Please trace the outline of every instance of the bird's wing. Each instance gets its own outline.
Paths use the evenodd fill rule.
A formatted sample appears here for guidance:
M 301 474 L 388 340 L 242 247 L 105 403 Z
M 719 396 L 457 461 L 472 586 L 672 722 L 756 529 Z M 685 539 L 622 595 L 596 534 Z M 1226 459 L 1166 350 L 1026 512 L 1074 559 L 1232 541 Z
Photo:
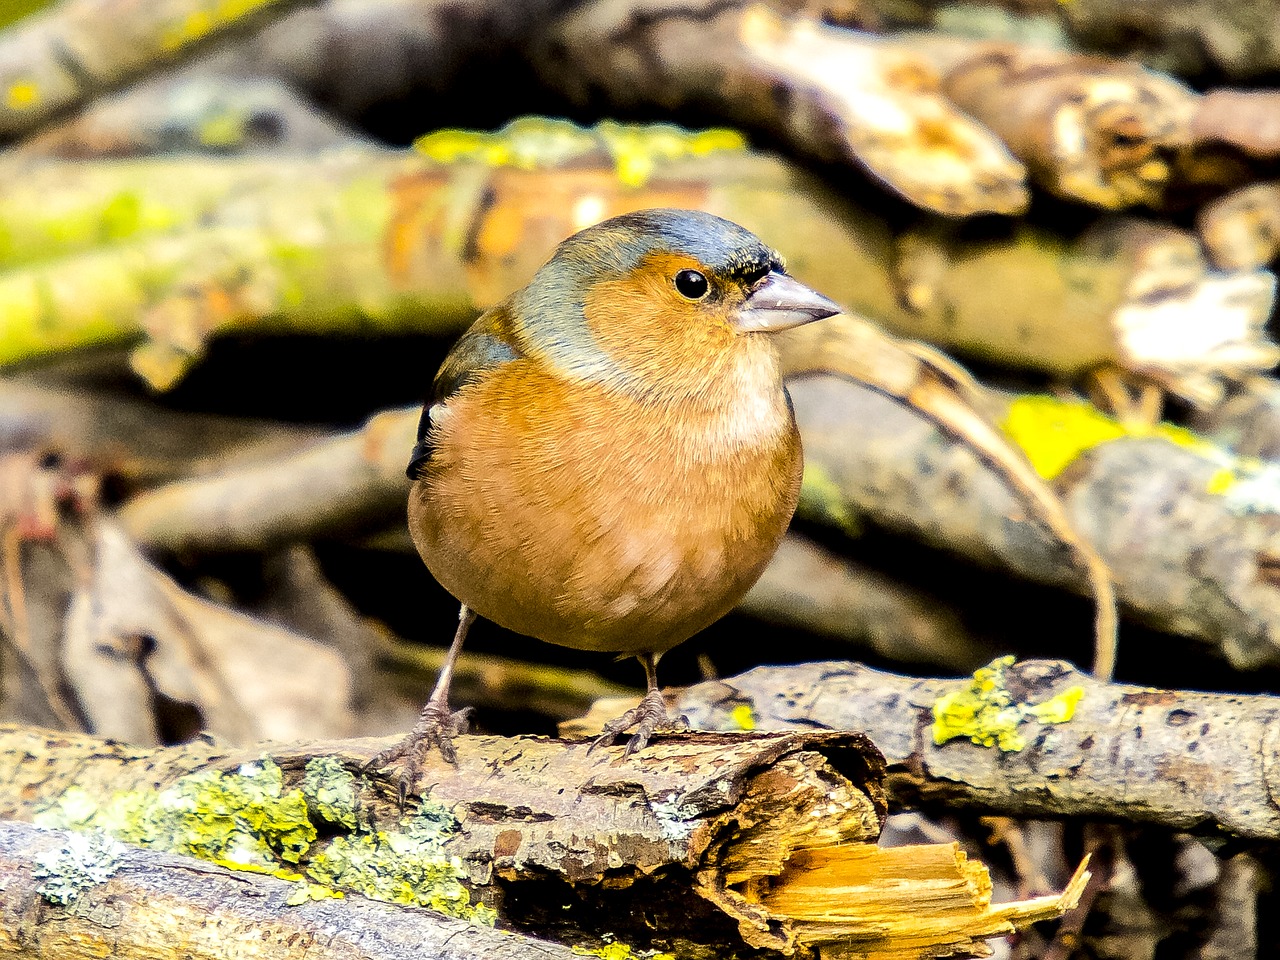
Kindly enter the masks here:
M 422 467 L 433 453 L 433 443 L 431 437 L 432 411 L 437 410 L 466 385 L 485 376 L 489 372 L 524 356 L 512 328 L 505 303 L 483 314 L 455 344 L 443 362 L 434 380 L 432 397 L 424 406 L 418 426 L 417 437 L 406 472 L 411 479 L 417 479 Z

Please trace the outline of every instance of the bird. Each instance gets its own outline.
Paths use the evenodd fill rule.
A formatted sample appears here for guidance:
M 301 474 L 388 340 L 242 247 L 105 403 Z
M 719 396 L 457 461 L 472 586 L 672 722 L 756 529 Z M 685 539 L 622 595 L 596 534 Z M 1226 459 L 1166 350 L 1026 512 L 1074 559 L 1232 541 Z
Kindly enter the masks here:
M 841 312 L 839 305 L 788 275 L 781 256 L 744 227 L 702 211 L 651 208 L 608 219 L 568 237 L 525 286 L 482 314 L 452 347 L 436 374 L 410 458 L 409 530 L 430 573 L 461 605 L 457 630 L 432 693 L 411 733 L 366 765 L 377 770 L 403 759 L 401 795 L 415 784 L 431 749 L 456 764 L 454 737 L 466 732 L 470 710 L 452 711 L 448 692 L 456 659 L 474 619 L 483 617 L 517 633 L 563 646 L 637 657 L 644 667 L 648 689 L 640 705 L 607 724 L 595 744 L 611 743 L 633 727 L 626 754 L 645 748 L 653 734 L 682 727 L 668 715 L 655 673 L 659 656 L 728 613 L 754 584 L 775 552 L 798 504 L 803 450 L 772 334 Z

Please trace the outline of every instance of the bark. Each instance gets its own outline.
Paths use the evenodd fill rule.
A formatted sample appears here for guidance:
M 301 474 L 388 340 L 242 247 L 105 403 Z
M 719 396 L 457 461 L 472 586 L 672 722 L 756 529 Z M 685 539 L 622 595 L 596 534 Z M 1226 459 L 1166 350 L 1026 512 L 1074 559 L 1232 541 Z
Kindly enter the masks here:
M 1215 694 L 1104 683 L 1060 661 L 1029 660 L 989 673 L 986 681 L 905 677 L 842 661 L 754 669 L 729 680 L 704 683 L 671 694 L 670 701 L 698 729 L 726 729 L 745 710 L 753 710 L 759 730 L 860 728 L 878 744 L 889 765 L 888 789 L 892 807 L 921 803 L 1029 818 L 1065 816 L 1155 824 L 1168 828 L 1272 841 L 1280 838 L 1280 809 L 1273 800 L 1277 787 L 1276 744 L 1280 698 L 1262 695 Z M 1065 722 L 1045 723 L 1026 715 L 1025 709 L 1075 689 L 1080 696 Z M 625 702 L 600 702 L 587 717 L 561 728 L 578 736 L 593 730 Z
M 880 754 L 858 734 L 687 735 L 662 741 L 628 759 L 619 747 L 588 753 L 588 744 L 525 738 L 462 737 L 456 764 L 429 756 L 425 773 L 444 863 L 457 856 L 472 894 L 494 905 L 505 922 L 525 931 L 545 928 L 565 932 L 584 919 L 598 926 L 593 910 L 608 910 L 609 933 L 662 946 L 673 941 L 693 946 L 732 943 L 771 951 L 820 946 L 831 955 L 894 956 L 909 945 L 921 956 L 974 947 L 977 940 L 1062 911 L 1076 898 L 1088 874 L 1078 873 L 1064 895 L 991 907 L 985 868 L 964 862 L 955 845 L 880 850 L 871 844 L 883 818 Z M 261 775 L 263 748 L 239 752 L 204 743 L 153 751 L 22 728 L 0 729 L 0 808 L 7 818 L 28 818 L 50 804 L 83 827 L 102 826 L 113 796 L 161 793 L 177 784 L 220 784 L 218 796 L 231 797 L 236 776 L 253 781 Z M 291 870 L 316 879 L 315 867 L 342 836 L 407 830 L 395 805 L 365 783 L 343 806 L 353 813 L 336 838 L 295 841 Z M 330 756 L 352 771 L 368 760 L 381 740 L 268 746 L 265 751 L 284 773 L 269 797 L 288 797 L 311 759 Z M 843 887 L 839 906 L 827 902 L 833 886 Z M 222 781 L 209 781 L 210 771 L 224 772 Z M 192 795 L 197 816 L 204 801 Z M 929 886 L 934 900 L 920 899 Z
M 657 105 L 666 110 L 697 108 L 750 129 L 784 137 L 794 151 L 824 160 L 856 163 L 915 205 L 952 216 L 1022 212 L 1028 200 L 1022 167 L 990 132 L 954 109 L 940 92 L 938 77 L 924 58 L 881 38 L 824 25 L 803 13 L 780 13 L 763 6 L 695 0 L 677 4 L 622 0 L 585 2 L 535 37 L 529 54 L 544 80 L 580 104 L 604 95 L 614 110 Z M 775 4 L 784 11 L 804 4 Z
M 369 140 L 342 122 L 321 111 L 279 80 L 253 76 L 217 74 L 199 68 L 172 76 L 167 75 L 100 98 L 78 114 L 30 137 L 9 151 L 10 159 L 44 157 L 74 160 L 110 157 L 126 157 L 171 153 L 299 153 L 370 144 Z
M 1135 206 L 1162 207 L 1176 174 L 1176 153 L 1187 144 L 1199 96 L 1182 84 L 1136 64 L 1023 45 L 925 36 L 914 37 L 906 43 L 928 56 L 941 73 L 943 93 L 959 107 L 996 133 L 1026 165 L 1036 184 L 1061 197 L 1113 210 Z
M 0 449 L 44 452 L 123 482 L 127 490 L 192 476 L 298 449 L 321 434 L 319 430 L 255 419 L 177 412 L 150 401 L 128 398 L 98 390 L 56 386 L 31 377 L 10 376 L 0 380 Z
M 450 331 L 523 284 L 566 235 L 608 216 L 650 206 L 691 206 L 740 222 L 783 252 L 797 277 L 898 333 L 984 358 L 1073 378 L 1107 363 L 1140 373 L 1195 401 L 1213 401 L 1226 379 L 1269 368 L 1278 353 L 1262 330 L 1272 302 L 1274 278 L 1268 271 L 1218 273 L 1208 268 L 1193 235 L 1172 227 L 1131 220 L 1104 221 L 1073 242 L 1025 225 L 985 239 L 937 226 L 894 234 L 882 216 L 851 204 L 791 166 L 740 150 L 735 139 L 652 128 L 579 128 L 533 121 L 485 137 L 451 131 L 422 140 L 420 150 L 435 159 L 358 151 L 269 168 L 250 159 L 41 166 L 22 174 L 0 224 L 16 241 L 8 256 L 43 261 L 0 277 L 0 364 L 151 337 L 135 354 L 135 364 L 157 388 L 171 384 L 201 354 L 206 339 L 229 330 L 326 332 L 419 330 Z M 532 169 L 485 166 L 478 158 L 503 155 Z M 76 197 L 57 214 L 43 200 L 53 191 Z M 560 143 L 569 157 L 549 153 L 547 143 Z
M 1220 399 L 1226 382 L 1273 367 L 1280 353 L 1264 331 L 1275 297 L 1275 276 L 1267 271 L 1218 272 L 1209 267 L 1194 234 L 1169 225 L 1131 218 L 1103 218 L 1068 244 L 1033 227 L 1014 228 L 1007 238 L 974 242 L 952 231 L 910 231 L 898 239 L 895 270 L 906 308 L 883 315 L 870 313 L 896 333 L 996 363 L 1075 376 L 1107 364 L 1150 378 L 1194 403 L 1208 405 Z
M 801 629 L 816 635 L 852 641 L 879 656 L 899 662 L 943 665 L 962 670 L 988 661 L 994 653 L 966 629 L 958 612 L 918 589 L 826 549 L 794 532 L 787 536 L 762 576 L 737 608 L 761 620 Z
M 1228 458 L 1204 441 L 1176 430 L 1133 432 L 1078 403 L 1028 396 L 1002 401 L 992 415 L 1009 430 L 1011 426 L 1064 505 L 1069 525 L 1101 554 L 1127 612 L 1153 626 L 1208 641 L 1238 667 L 1246 669 L 1280 660 L 1280 601 L 1272 571 L 1280 544 L 1273 473 Z M 854 516 L 1039 583 L 1079 586 L 1060 541 L 1051 541 L 1025 520 L 1023 495 L 1014 496 L 986 469 L 969 444 L 954 441 L 919 414 L 852 382 L 819 376 L 791 382 L 790 390 L 805 442 L 807 482 L 799 513 L 822 523 L 832 516 Z
M 126 960 L 159 960 L 176 956 L 196 960 L 230 960 L 250 954 L 263 960 L 425 960 L 571 960 L 579 955 L 569 947 L 445 917 L 425 909 L 397 907 L 358 897 L 292 904 L 287 901 L 297 885 L 278 878 L 233 871 L 188 857 L 122 845 L 112 851 L 107 878 L 80 891 L 69 904 L 53 903 L 45 893 L 49 880 L 36 874 L 39 860 L 71 864 L 73 852 L 82 849 L 83 837 L 66 831 L 41 829 L 22 823 L 0 822 L 0 875 L 5 876 L 5 895 L 0 900 L 0 952 L 33 960 L 88 960 L 108 955 Z
M 1095 650 L 1093 670 L 1106 679 L 1114 671 L 1118 617 L 1114 587 L 1105 562 L 1064 512 L 1062 501 L 1047 487 L 1026 456 L 1013 447 L 983 410 L 986 402 L 975 381 L 953 362 L 921 345 L 893 340 L 865 321 L 844 315 L 828 319 L 824 325 L 796 329 L 783 336 L 783 372 L 794 382 L 805 377 L 832 375 L 878 392 L 926 418 L 939 429 L 962 442 L 968 451 L 993 470 L 1041 528 L 1052 533 L 1057 543 L 1065 547 L 1083 575 L 1095 605 Z M 838 489 L 825 493 L 833 475 L 825 464 L 805 466 L 810 488 L 824 504 L 819 511 L 829 518 L 846 515 Z
M 415 441 L 419 409 L 413 408 L 383 412 L 372 418 L 360 430 L 321 439 L 298 452 L 263 459 L 202 477 L 177 481 L 137 495 L 122 507 L 118 517 L 131 538 L 151 549 L 179 553 L 237 550 L 265 551 L 279 545 L 329 535 L 375 529 L 402 515 L 410 483 L 404 469 Z
M 1216 266 L 1224 270 L 1249 270 L 1270 265 L 1280 251 L 1280 183 L 1269 181 L 1247 186 L 1221 197 L 1202 208 L 1197 219 L 1197 228 L 1207 254 Z
M 0 140 L 10 139 L 29 131 L 51 117 L 81 104 L 90 98 L 182 56 L 216 38 L 257 26 L 301 0 L 245 0 L 233 4 L 214 0 L 167 0 L 145 3 L 134 0 L 70 0 L 13 25 L 0 36 Z
M 1247 381 L 1229 395 L 1223 403 L 1212 408 L 1194 411 L 1188 423 L 1213 442 L 1243 458 L 1255 458 L 1266 461 L 1280 461 L 1280 384 L 1272 378 L 1257 377 Z
M 1275 6 L 1265 0 L 1194 0 L 1188 3 L 1149 2 L 1133 3 L 1122 0 L 1075 0 L 1060 6 L 1059 12 L 1073 38 L 1086 45 L 1118 53 L 1143 55 L 1149 61 L 1183 75 L 1220 73 L 1232 78 L 1258 77 L 1280 69 L 1280 46 L 1275 29 Z

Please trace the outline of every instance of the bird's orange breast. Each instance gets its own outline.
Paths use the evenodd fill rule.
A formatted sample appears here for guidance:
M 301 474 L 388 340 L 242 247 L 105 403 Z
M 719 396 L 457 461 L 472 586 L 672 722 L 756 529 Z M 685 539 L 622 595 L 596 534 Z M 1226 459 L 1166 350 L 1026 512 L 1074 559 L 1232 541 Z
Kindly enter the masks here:
M 433 415 L 434 451 L 410 497 L 410 526 L 416 545 L 433 574 L 459 600 L 483 616 L 520 633 L 572 647 L 630 653 L 666 650 L 729 611 L 761 574 L 786 529 L 797 503 L 802 462 L 799 438 L 778 378 L 776 354 L 764 344 L 733 353 L 696 397 L 659 399 L 636 397 L 590 383 L 561 380 L 528 360 L 518 360 L 463 388 Z

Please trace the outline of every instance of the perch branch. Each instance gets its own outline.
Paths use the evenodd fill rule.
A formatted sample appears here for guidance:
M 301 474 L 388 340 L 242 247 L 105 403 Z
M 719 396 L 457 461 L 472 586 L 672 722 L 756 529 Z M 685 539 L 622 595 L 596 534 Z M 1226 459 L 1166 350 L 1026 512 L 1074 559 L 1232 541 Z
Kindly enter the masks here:
M 1101 681 L 1060 661 L 1029 660 L 1005 668 L 987 686 L 975 679 L 908 678 L 844 661 L 758 668 L 731 679 L 700 684 L 671 694 L 672 706 L 699 729 L 726 729 L 749 708 L 761 730 L 862 728 L 881 748 L 889 765 L 888 787 L 893 806 L 928 802 L 1015 817 L 1075 817 L 1120 820 L 1273 841 L 1280 839 L 1280 810 L 1273 801 L 1280 779 L 1276 758 L 1280 697 L 1149 689 Z M 1063 722 L 1042 722 L 1022 710 L 1063 695 L 1075 705 Z M 562 728 L 576 735 L 589 733 L 627 701 L 600 702 L 588 716 Z

